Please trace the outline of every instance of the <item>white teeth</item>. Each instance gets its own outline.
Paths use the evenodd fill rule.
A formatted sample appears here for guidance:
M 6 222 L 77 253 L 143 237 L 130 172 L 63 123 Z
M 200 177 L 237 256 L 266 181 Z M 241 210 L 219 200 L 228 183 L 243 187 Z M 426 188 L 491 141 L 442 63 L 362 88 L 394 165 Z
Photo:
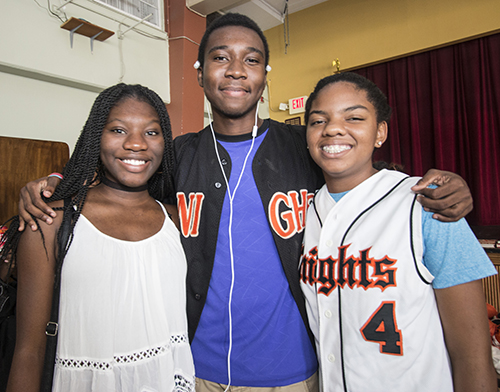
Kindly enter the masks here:
M 123 159 L 122 161 L 127 164 L 138 166 L 140 165 L 144 165 L 146 162 L 143 160 L 127 159 Z
M 348 145 L 328 145 L 322 147 L 323 151 L 333 154 L 338 153 L 351 149 L 352 147 Z

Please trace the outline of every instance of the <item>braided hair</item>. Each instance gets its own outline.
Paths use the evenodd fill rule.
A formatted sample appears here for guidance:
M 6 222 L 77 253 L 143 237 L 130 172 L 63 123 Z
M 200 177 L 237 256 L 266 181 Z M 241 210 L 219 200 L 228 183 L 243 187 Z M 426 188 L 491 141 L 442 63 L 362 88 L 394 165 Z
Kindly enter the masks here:
M 125 100 L 130 98 L 150 104 L 155 110 L 159 118 L 164 141 L 164 148 L 162 161 L 158 170 L 148 181 L 148 192 L 155 199 L 162 200 L 173 195 L 173 168 L 174 164 L 173 145 L 170 121 L 166 106 L 160 97 L 153 91 L 141 85 L 129 85 L 121 83 L 108 88 L 100 93 L 96 99 L 70 158 L 63 171 L 63 179 L 49 199 L 42 196 L 46 202 L 50 202 L 72 198 L 72 202 L 65 208 L 56 208 L 56 210 L 64 209 L 62 222 L 58 234 L 58 240 L 61 235 L 61 229 L 64 225 L 65 221 L 70 220 L 70 239 L 64 248 L 63 253 L 58 255 L 58 262 L 62 261 L 72 241 L 74 227 L 81 213 L 90 187 L 99 184 L 104 174 L 104 168 L 100 158 L 101 140 L 102 132 L 107 122 L 111 109 Z M 7 231 L 3 236 L 1 242 L 0 260 L 6 260 L 11 256 L 11 265 L 15 263 L 16 252 L 20 237 L 22 233 L 18 231 L 19 225 L 19 216 L 15 216 L 6 223 L 9 227 Z M 44 241 L 43 233 L 35 218 L 36 223 Z

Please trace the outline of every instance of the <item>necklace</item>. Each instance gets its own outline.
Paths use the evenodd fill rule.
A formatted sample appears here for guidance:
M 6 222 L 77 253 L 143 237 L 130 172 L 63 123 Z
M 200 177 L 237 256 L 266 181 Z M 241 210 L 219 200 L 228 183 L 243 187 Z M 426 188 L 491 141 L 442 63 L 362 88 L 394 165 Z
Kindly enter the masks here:
M 130 187 L 114 182 L 110 180 L 106 177 L 102 177 L 101 179 L 101 183 L 111 188 L 123 191 L 130 192 L 140 192 L 144 191 L 148 189 L 148 184 L 143 185 L 138 187 Z

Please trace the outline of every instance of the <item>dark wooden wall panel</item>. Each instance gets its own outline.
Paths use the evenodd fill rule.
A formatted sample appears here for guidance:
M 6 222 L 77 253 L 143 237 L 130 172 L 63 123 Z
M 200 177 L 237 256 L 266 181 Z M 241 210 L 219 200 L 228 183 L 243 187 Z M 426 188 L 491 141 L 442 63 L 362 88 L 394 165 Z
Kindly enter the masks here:
M 12 216 L 17 214 L 18 208 L 19 191 L 27 182 L 47 175 L 54 171 L 61 172 L 69 157 L 69 147 L 67 143 L 7 137 L 0 137 L 1 166 L 0 175 L 0 222 L 4 222 Z

